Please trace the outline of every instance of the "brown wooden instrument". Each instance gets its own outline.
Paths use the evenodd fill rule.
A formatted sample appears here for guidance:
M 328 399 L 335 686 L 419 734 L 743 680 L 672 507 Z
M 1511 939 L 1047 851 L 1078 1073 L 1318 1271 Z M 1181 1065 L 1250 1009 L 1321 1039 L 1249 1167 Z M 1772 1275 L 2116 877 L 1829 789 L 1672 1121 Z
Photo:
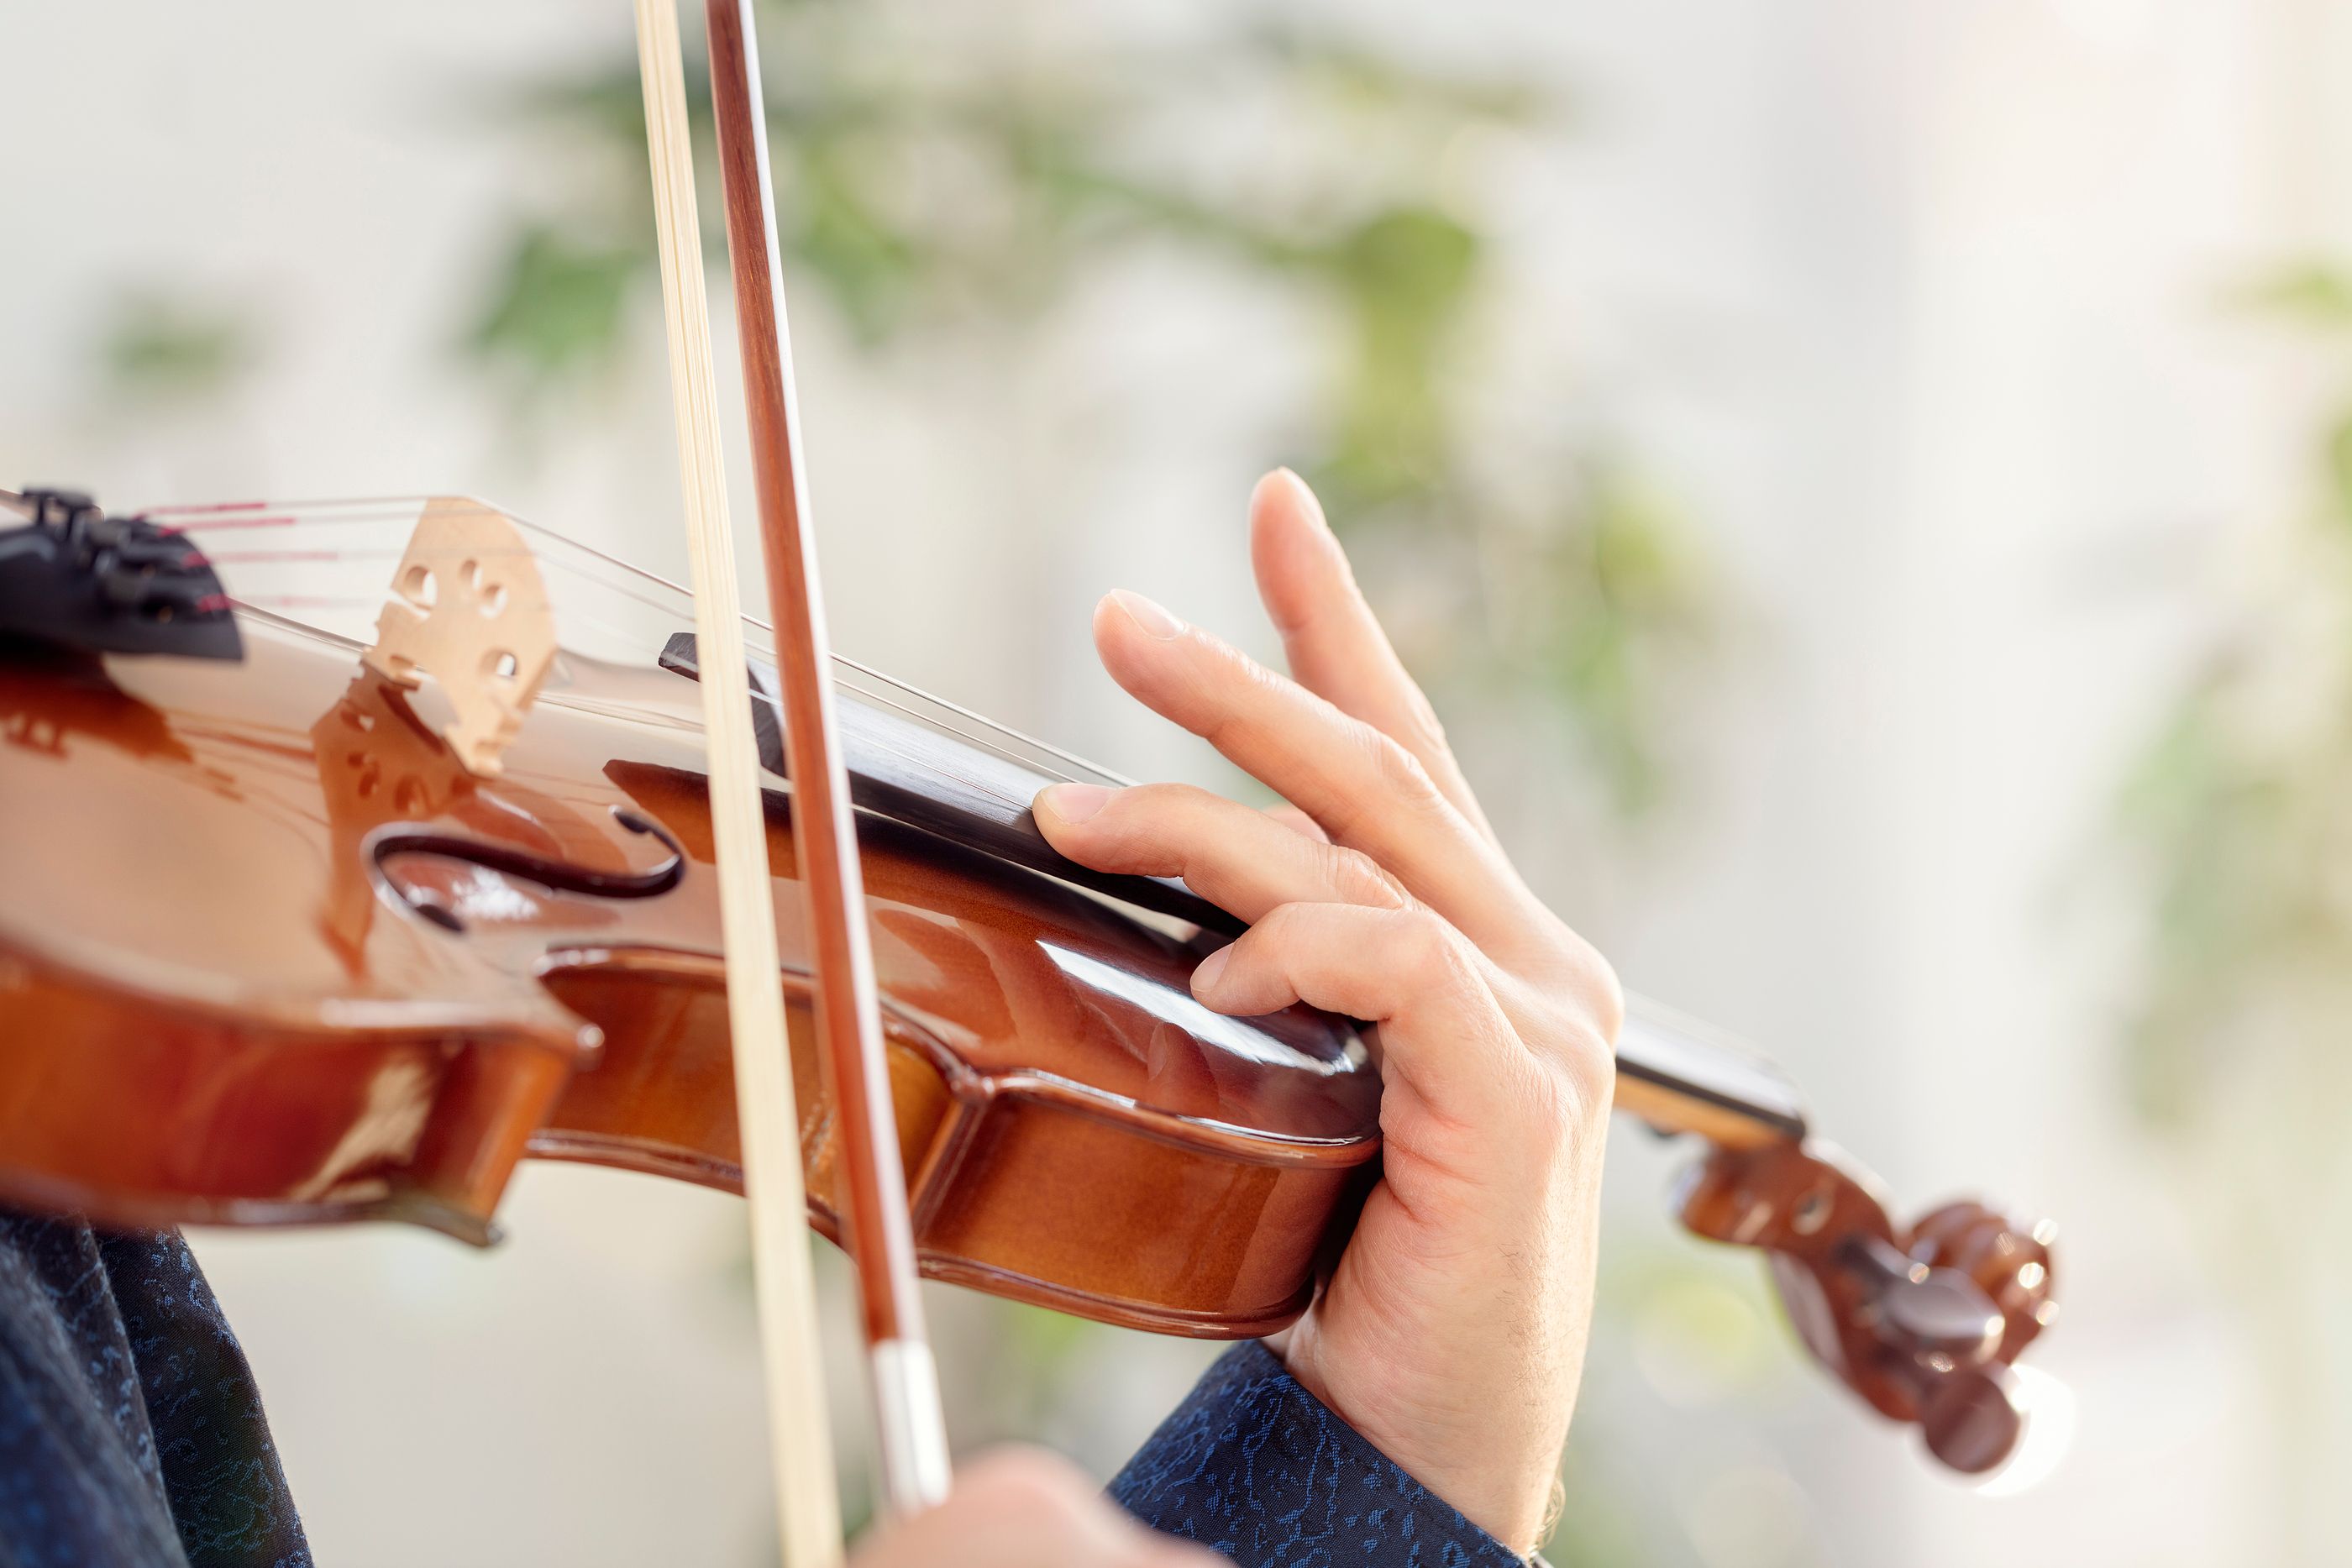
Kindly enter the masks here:
M 607 1164 L 726 1187 L 738 1181 L 736 1128 L 691 639 L 680 591 L 528 528 L 530 555 L 587 606 L 494 779 L 469 773 L 440 736 L 440 688 L 408 692 L 362 665 L 362 642 L 269 605 L 319 581 L 319 555 L 394 558 L 423 506 L 413 502 L 155 512 L 237 592 L 242 660 L 106 653 L 19 639 L 0 663 L 0 1197 L 140 1225 L 405 1219 L 485 1242 L 504 1186 L 524 1155 Z M 1025 818 L 1035 788 L 1085 766 L 845 666 L 840 702 L 913 1238 L 925 1274 L 1119 1324 L 1213 1338 L 1268 1333 L 1302 1312 L 1378 1160 L 1378 1071 L 1354 1027 L 1301 1009 L 1255 1020 L 1210 1014 L 1191 997 L 1188 972 L 1234 925 L 1178 885 L 1103 876 L 1057 860 Z M 1697 1233 L 1771 1253 L 1807 1344 L 1879 1410 L 1925 1426 L 1937 1453 L 1965 1470 L 1997 1462 L 2017 1433 L 2003 1370 L 2053 1315 L 2048 1237 L 1963 1207 L 1902 1228 L 1868 1184 L 1812 1146 L 1794 1093 L 1766 1066 L 1675 1022 L 1637 1013 L 1620 1043 L 1620 1109 L 1711 1145 L 1682 1207 Z M 780 751 L 769 751 L 769 831 L 812 1218 L 830 1232 L 843 1213 L 841 1142 L 811 1028 L 811 965 Z M 623 655 L 616 605 L 639 616 Z
M 799 1297 L 791 1103 L 811 1219 L 857 1258 L 890 1501 L 919 1508 L 945 1490 L 945 1453 L 912 1271 L 1129 1327 L 1211 1338 L 1269 1334 L 1303 1312 L 1378 1168 L 1377 1045 L 1349 1021 L 1299 1008 L 1256 1019 L 1213 1014 L 1192 997 L 1189 975 L 1237 925 L 1180 884 L 1092 873 L 1052 852 L 1028 815 L 1036 790 L 1061 779 L 1126 781 L 856 667 L 828 665 L 801 476 L 748 0 L 709 0 L 714 89 L 761 526 L 779 633 L 736 622 L 675 16 L 669 0 L 636 0 L 697 596 L 471 501 L 446 498 L 178 508 L 113 518 L 79 496 L 0 493 L 25 523 L 0 532 L 0 1200 L 137 1226 L 407 1220 L 487 1243 L 501 1194 L 523 1156 L 589 1161 L 751 1193 L 763 1306 Z M 2047 1226 L 2023 1229 L 1967 1203 L 1899 1228 L 1869 1180 L 1811 1141 L 1799 1101 L 1777 1072 L 1690 1026 L 1638 1008 L 1619 1042 L 1618 1108 L 1709 1145 L 1680 1203 L 1696 1234 L 1767 1251 L 1806 1345 L 1862 1396 L 1961 1471 L 1986 1470 L 2014 1448 L 2023 1418 L 2008 1366 L 2054 1314 Z M 796 1564 L 839 1555 L 804 1323 L 766 1325 L 785 1552 Z M 772 948 L 785 1002 L 727 977 Z

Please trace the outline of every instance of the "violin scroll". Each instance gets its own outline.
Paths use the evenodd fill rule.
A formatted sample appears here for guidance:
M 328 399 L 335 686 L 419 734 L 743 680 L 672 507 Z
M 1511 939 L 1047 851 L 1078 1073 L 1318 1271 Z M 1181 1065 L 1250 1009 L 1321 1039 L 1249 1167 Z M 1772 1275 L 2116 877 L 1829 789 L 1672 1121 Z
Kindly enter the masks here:
M 2010 1364 L 2055 1316 L 2049 1223 L 2020 1228 L 1976 1202 L 1950 1203 L 1906 1231 L 1895 1226 L 1875 1181 L 1824 1145 L 1790 1140 L 1741 1148 L 1717 1148 L 1693 1172 L 1678 1203 L 1685 1226 L 1705 1238 L 1766 1250 L 1794 1327 L 1813 1354 L 1885 1416 L 1919 1427 L 1937 1460 L 1967 1475 L 1992 1470 L 2015 1450 L 2026 1419 Z

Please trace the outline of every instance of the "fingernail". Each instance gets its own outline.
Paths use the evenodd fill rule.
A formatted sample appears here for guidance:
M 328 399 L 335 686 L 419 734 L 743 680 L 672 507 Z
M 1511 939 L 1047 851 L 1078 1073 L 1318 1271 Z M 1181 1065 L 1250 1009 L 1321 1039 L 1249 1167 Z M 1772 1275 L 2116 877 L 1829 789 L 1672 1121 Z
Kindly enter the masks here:
M 1231 955 L 1231 946 L 1217 949 L 1197 966 L 1192 977 L 1191 985 L 1195 995 L 1204 995 L 1213 989 L 1227 965 Z
M 1157 640 L 1171 640 L 1185 630 L 1183 622 L 1153 601 L 1124 590 L 1115 590 L 1111 595 L 1125 612 L 1149 635 Z
M 1097 814 L 1111 797 L 1112 791 L 1101 786 L 1081 783 L 1062 783 L 1050 786 L 1040 792 L 1040 799 L 1056 817 L 1069 823 L 1082 823 Z

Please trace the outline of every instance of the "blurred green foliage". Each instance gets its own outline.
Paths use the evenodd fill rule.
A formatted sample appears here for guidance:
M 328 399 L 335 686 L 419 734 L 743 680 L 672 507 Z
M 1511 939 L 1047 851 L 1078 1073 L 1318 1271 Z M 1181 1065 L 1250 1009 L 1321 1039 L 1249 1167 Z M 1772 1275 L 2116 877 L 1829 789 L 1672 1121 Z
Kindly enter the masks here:
M 2184 1139 L 2197 1137 L 2229 1079 L 2244 1079 L 2251 1063 L 2223 1043 L 2244 1041 L 2248 1017 L 2352 975 L 2352 272 L 2313 264 L 2284 271 L 2251 293 L 2253 308 L 2304 332 L 2337 361 L 2342 386 L 2319 431 L 2312 504 L 2282 537 L 2212 652 L 2192 674 L 2131 774 L 2122 801 L 2123 821 L 2153 873 L 2144 977 L 2127 1057 L 2134 1103 L 2151 1124 Z M 2315 1088 L 2352 1065 L 2339 1013 L 2326 1028 L 2260 1030 L 2270 1049 L 2298 1057 L 2285 1075 Z
M 118 291 L 102 306 L 93 355 L 108 403 L 145 408 L 198 406 L 226 392 L 259 364 L 262 331 L 251 312 L 223 302 L 156 287 L 135 287 Z
M 2352 1445 L 2352 1280 L 2326 1239 L 2352 1226 L 2352 1166 L 2341 1119 L 2352 1094 L 2352 269 L 2315 264 L 2284 271 L 2252 292 L 2256 310 L 2296 331 L 2334 376 L 2334 393 L 2317 422 L 2308 503 L 2285 528 L 2257 533 L 2242 578 L 2218 584 L 2232 612 L 2216 645 L 2184 685 L 2131 775 L 2120 806 L 2125 831 L 2150 882 L 2126 1064 L 2134 1105 L 2168 1145 L 2167 1166 L 2216 1291 L 2236 1313 L 2275 1432 L 2261 1476 L 2273 1562 L 2341 1562 L 2347 1542 L 2340 1484 Z
M 1497 332 L 1480 314 L 1497 288 L 1496 218 L 1462 167 L 1485 138 L 1548 131 L 1564 116 L 1557 93 L 1532 79 L 1452 71 L 1340 35 L 1230 23 L 1183 40 L 1105 41 L 1075 22 L 1045 43 L 1011 26 L 979 34 L 938 5 L 778 0 L 761 16 L 772 155 L 786 264 L 869 347 L 1035 319 L 1139 246 L 1167 246 L 1296 302 L 1305 321 L 1336 324 L 1304 436 L 1268 439 L 1319 488 L 1337 528 L 1380 535 L 1381 551 L 1435 609 L 1435 631 L 1407 650 L 1434 690 L 1518 702 L 1517 722 L 1565 724 L 1610 803 L 1631 817 L 1664 796 L 1659 716 L 1670 685 L 1707 646 L 1713 603 L 1706 575 L 1670 509 L 1617 453 L 1582 434 L 1564 392 L 1528 437 L 1469 408 Z M 543 417 L 564 391 L 617 374 L 637 347 L 656 277 L 635 59 L 625 54 L 527 83 L 512 96 L 518 134 L 557 141 L 583 175 L 552 182 L 498 243 L 488 297 L 464 336 L 466 352 L 509 391 L 520 420 Z M 709 144 L 707 74 L 697 58 L 688 67 L 698 133 Z M 705 192 L 706 256 L 724 256 L 714 190 Z

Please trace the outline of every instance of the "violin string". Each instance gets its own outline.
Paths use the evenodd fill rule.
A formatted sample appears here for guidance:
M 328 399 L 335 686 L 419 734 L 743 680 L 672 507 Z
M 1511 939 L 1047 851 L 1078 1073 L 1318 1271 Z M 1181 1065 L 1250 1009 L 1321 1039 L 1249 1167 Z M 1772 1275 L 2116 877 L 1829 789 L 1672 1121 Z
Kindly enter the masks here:
M 275 511 L 260 516 L 230 517 L 202 521 L 161 521 L 160 526 L 182 534 L 245 532 L 263 528 L 313 528 L 413 521 L 420 513 L 413 509 L 379 512 L 315 512 Z M 486 515 L 490 509 L 484 508 L 447 514 L 465 517 Z
M 1125 787 L 1132 787 L 1136 781 L 1035 737 L 851 659 L 835 654 L 835 661 L 866 678 L 946 710 L 976 727 L 985 729 L 1043 752 L 1077 770 L 1109 779 Z M 1027 761 L 1001 747 L 991 747 L 1013 760 Z M 962 738 L 976 739 L 973 736 L 963 734 Z M 1074 780 L 1075 775 L 1064 776 Z
M 1025 758 L 982 738 L 948 730 L 976 748 L 987 751 L 1016 766 L 1045 772 L 1066 783 L 1076 781 L 1071 776 L 1051 769 L 1040 768 L 1035 759 Z M 945 728 L 939 721 L 910 706 L 877 694 L 849 689 L 849 694 L 874 706 L 899 712 L 926 727 Z M 982 793 L 1002 800 L 1009 799 L 1002 790 L 987 785 L 984 781 L 959 775 L 942 767 L 942 771 Z M 932 761 L 917 757 L 882 742 L 875 742 L 911 760 Z M 1027 800 L 1018 802 L 1025 807 Z
M 399 552 L 378 550 L 341 551 L 312 549 L 295 550 L 211 551 L 205 557 L 211 566 L 312 563 L 327 563 L 372 559 L 398 559 Z
M 330 497 L 253 499 L 215 503 L 174 504 L 145 508 L 133 516 L 150 518 L 163 516 L 187 516 L 261 511 L 319 511 L 375 507 L 396 507 L 436 498 L 423 493 L 355 497 Z M 473 497 L 449 497 L 480 505 Z
M 495 515 L 630 576 L 641 577 L 677 595 L 682 604 L 666 604 L 551 552 L 497 550 L 480 552 L 484 559 L 517 552 L 671 618 L 682 619 L 692 595 L 685 587 L 590 546 L 569 540 L 492 506 L 465 497 L 419 497 L 262 501 L 151 507 L 137 515 L 188 533 L 285 527 L 353 527 L 415 520 L 431 500 L 456 500 L 468 504 L 444 507 L 440 515 L 454 517 Z M 837 653 L 832 662 L 898 696 L 842 683 L 866 698 L 950 737 L 981 747 L 1009 761 L 1034 768 L 1047 756 L 1063 766 L 1040 769 L 1069 780 L 1087 773 L 1131 788 L 1133 779 L 1059 747 Z M 218 562 L 265 564 L 400 559 L 404 549 L 222 552 L 210 558 Z M 369 604 L 369 598 L 279 595 L 240 601 L 281 608 L 329 608 Z M 766 638 L 773 628 L 760 617 L 745 615 L 745 623 Z M 567 623 L 586 622 L 585 614 L 573 608 L 563 616 Z M 610 622 L 599 622 L 598 629 L 622 633 L 624 642 L 635 641 Z
M 674 620 L 683 618 L 683 606 L 665 603 L 600 576 L 579 564 L 524 546 L 469 552 L 469 559 L 490 559 L 518 555 L 583 579 L 604 591 L 630 599 Z M 403 559 L 406 549 L 386 548 L 362 549 L 300 549 L 212 552 L 208 558 L 215 564 L 283 564 Z M 180 531 L 194 533 L 214 528 L 289 525 L 319 528 L 409 520 L 417 514 L 412 510 L 329 517 L 289 512 L 260 519 L 242 518 L 217 523 L 184 525 Z M 679 593 L 688 606 L 692 601 L 682 589 L 598 552 L 586 551 L 622 570 L 644 576 Z M 443 516 L 508 515 L 486 507 L 446 511 Z
M 845 695 L 875 706 L 890 708 L 923 727 L 944 733 L 992 753 L 1014 765 L 1042 771 L 1063 781 L 1074 781 L 1073 776 L 1039 766 L 1037 759 L 1024 757 L 878 692 L 867 691 L 835 678 Z M 1030 803 L 1025 798 L 1017 800 L 992 784 L 943 764 L 937 757 L 920 755 L 877 740 L 873 743 L 907 760 L 929 767 L 976 793 L 1024 808 Z M 625 643 L 633 640 L 625 630 L 607 620 L 580 612 L 571 616 L 572 622 L 606 632 Z M 763 689 L 754 693 L 754 701 L 766 701 L 772 710 L 779 700 L 772 691 Z M 658 610 L 667 610 L 651 600 L 630 594 Z M 871 676 L 873 673 L 861 666 L 850 664 L 860 674 Z M 567 563 L 556 562 L 567 570 L 579 570 Z
M 1025 799 L 1015 799 L 990 782 L 969 775 L 935 757 L 923 756 L 893 745 L 886 740 L 868 736 L 865 738 L 866 743 L 908 761 L 916 763 L 940 774 L 976 793 L 1003 803 L 1027 809 L 1030 802 Z M 1007 758 L 1019 764 L 1019 758 Z M 899 705 L 887 704 L 894 708 Z
M 365 607 L 380 602 L 377 599 L 362 596 L 323 596 L 293 594 L 253 596 L 231 594 L 229 598 L 236 603 L 264 609 L 319 609 L 346 607 Z
M 1082 758 L 845 656 L 835 654 L 835 665 L 858 676 L 860 684 L 843 683 L 856 696 L 962 738 L 1021 766 L 1036 764 L 983 737 L 997 735 L 1099 775 L 1120 779 Z M 412 522 L 421 514 L 425 498 L 387 498 L 358 503 L 237 504 L 216 507 L 164 508 L 144 515 L 191 534 L 281 527 L 333 528 Z M 331 828 L 331 819 L 297 790 L 287 794 L 270 786 L 306 783 L 315 776 L 317 762 L 286 755 L 287 747 L 264 737 L 274 734 L 311 741 L 310 731 L 219 717 L 218 723 L 188 730 L 190 738 L 236 747 L 250 758 L 248 777 L 265 783 L 257 792 L 289 818 Z M 1655 1035 L 1718 1052 L 1785 1083 L 1785 1074 L 1751 1043 L 1731 1039 L 1639 998 L 1632 999 L 1629 1033 Z M 522 551 L 548 566 L 646 606 L 673 622 L 691 601 L 684 588 L 590 548 L 562 541 L 566 549 L 602 561 L 622 576 L 646 579 L 677 594 L 679 604 L 667 604 L 622 585 L 554 552 Z M 314 550 L 221 551 L 211 558 L 216 562 L 263 564 L 397 559 L 405 551 L 387 549 Z M 315 609 L 381 603 L 379 597 L 285 594 L 238 600 L 247 605 Z M 930 757 L 913 758 L 977 793 L 1005 800 L 1002 791 Z M 624 645 L 638 640 L 610 621 L 571 609 L 565 621 L 614 633 Z M 552 770 L 515 768 L 510 776 L 559 785 L 562 779 Z M 506 514 L 486 505 L 451 510 L 457 515 Z M 556 540 L 558 537 L 523 522 L 525 529 Z M 745 622 L 766 632 L 767 624 L 747 615 Z M 914 702 L 928 704 L 935 712 L 919 710 Z M 940 716 L 952 714 L 961 726 Z
M 550 566 L 618 596 L 644 605 L 662 615 L 674 623 L 678 620 L 681 611 L 678 605 L 664 603 L 650 596 L 606 580 L 580 565 L 555 558 L 541 558 L 541 565 Z M 691 597 L 685 599 L 686 613 L 690 615 Z M 749 616 L 743 618 L 748 624 L 752 622 Z

